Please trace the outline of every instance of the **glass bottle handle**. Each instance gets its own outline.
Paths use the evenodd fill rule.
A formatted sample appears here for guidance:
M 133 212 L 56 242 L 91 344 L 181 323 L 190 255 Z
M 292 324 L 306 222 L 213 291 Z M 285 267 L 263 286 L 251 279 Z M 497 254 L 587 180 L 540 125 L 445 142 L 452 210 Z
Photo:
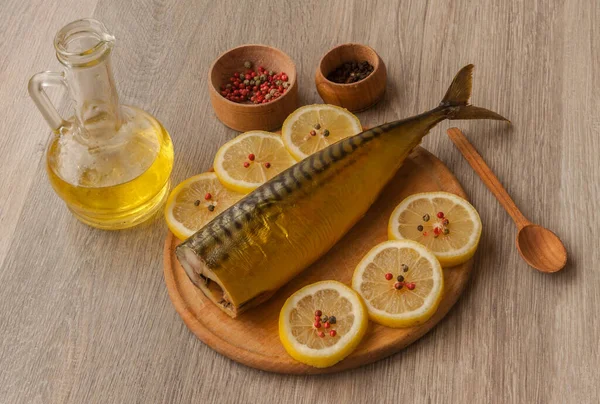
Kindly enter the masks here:
M 47 95 L 44 89 L 51 86 L 57 86 L 61 85 L 66 88 L 67 86 L 64 73 L 45 71 L 34 75 L 29 81 L 28 90 L 30 96 L 53 131 L 57 131 L 64 126 L 68 125 L 68 122 L 61 117 Z

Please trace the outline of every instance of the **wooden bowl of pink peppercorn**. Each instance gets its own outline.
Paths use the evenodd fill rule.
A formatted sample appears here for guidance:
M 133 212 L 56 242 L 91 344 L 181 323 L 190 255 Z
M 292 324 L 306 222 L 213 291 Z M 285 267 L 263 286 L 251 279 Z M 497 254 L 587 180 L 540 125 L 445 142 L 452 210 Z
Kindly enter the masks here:
M 209 83 L 209 93 L 212 106 L 218 119 L 227 126 L 238 131 L 261 130 L 272 131 L 281 127 L 283 122 L 298 106 L 298 88 L 296 66 L 290 57 L 279 49 L 264 45 L 251 44 L 237 47 L 227 51 L 218 57 L 213 63 L 208 73 Z M 228 99 L 225 86 L 229 83 L 231 88 L 238 89 L 231 81 L 235 74 L 247 73 L 251 70 L 258 73 L 258 67 L 264 67 L 268 71 L 287 76 L 287 88 L 274 99 L 270 96 L 265 102 L 265 93 L 257 96 L 259 103 L 248 100 L 241 101 Z M 250 85 L 248 96 L 254 93 Z M 245 89 L 249 89 L 246 84 Z

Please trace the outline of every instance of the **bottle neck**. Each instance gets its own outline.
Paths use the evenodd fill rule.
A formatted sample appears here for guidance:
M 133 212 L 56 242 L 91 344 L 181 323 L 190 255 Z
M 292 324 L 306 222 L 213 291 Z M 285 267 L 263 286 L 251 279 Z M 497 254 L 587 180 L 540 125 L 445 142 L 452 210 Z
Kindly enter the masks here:
M 119 129 L 121 125 L 121 115 L 116 88 L 111 67 L 111 53 L 115 38 L 109 34 L 105 26 L 98 21 L 91 19 L 83 19 L 71 23 L 61 29 L 56 36 L 54 41 L 57 57 L 62 64 L 66 67 L 65 76 L 70 95 L 75 108 L 73 127 L 73 132 L 80 135 L 83 139 L 91 143 L 112 137 Z
M 86 138 L 111 137 L 121 126 L 121 117 L 118 96 L 111 66 L 110 49 L 100 58 L 87 64 L 76 66 L 69 66 L 66 72 L 66 77 L 71 97 L 75 110 L 75 122 L 82 137 Z

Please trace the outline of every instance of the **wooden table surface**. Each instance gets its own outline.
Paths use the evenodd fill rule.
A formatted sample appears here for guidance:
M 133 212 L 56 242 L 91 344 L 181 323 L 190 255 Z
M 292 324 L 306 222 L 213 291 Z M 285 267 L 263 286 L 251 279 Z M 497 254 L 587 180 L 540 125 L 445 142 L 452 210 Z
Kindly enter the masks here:
M 3 131 L 0 146 L 0 403 L 180 403 L 328 402 L 499 403 L 600 403 L 600 283 L 599 256 L 600 166 L 600 5 L 596 0 L 550 1 L 327 1 L 295 2 L 237 1 L 3 0 L 0 30 L 0 107 Z M 358 116 L 365 125 L 371 126 L 424 111 L 438 103 L 453 75 L 466 63 L 476 64 L 473 101 L 511 118 L 513 127 L 487 121 L 444 123 L 435 128 L 423 144 L 454 171 L 481 215 L 484 229 L 473 278 L 461 300 L 436 328 L 403 352 L 366 367 L 329 376 L 305 377 L 270 374 L 242 366 L 212 351 L 189 332 L 169 302 L 162 275 L 162 245 L 167 229 L 162 218 L 123 232 L 97 231 L 78 222 L 53 192 L 45 175 L 44 158 L 49 130 L 27 94 L 27 81 L 36 71 L 60 69 L 52 48 L 53 35 L 67 22 L 90 16 L 105 22 L 118 41 L 112 60 L 122 102 L 144 108 L 159 118 L 171 133 L 175 147 L 174 183 L 208 169 L 217 147 L 237 134 L 216 120 L 208 100 L 206 72 L 213 59 L 224 50 L 245 43 L 266 43 L 286 51 L 298 64 L 301 104 L 321 102 L 313 83 L 316 64 L 326 49 L 350 40 L 371 45 L 387 63 L 389 82 L 384 101 Z M 514 242 L 515 226 L 447 138 L 444 130 L 453 124 L 462 127 L 529 219 L 555 230 L 568 247 L 569 264 L 560 274 L 545 275 L 532 270 L 519 258 Z M 54 98 L 67 110 L 68 100 L 57 93 Z

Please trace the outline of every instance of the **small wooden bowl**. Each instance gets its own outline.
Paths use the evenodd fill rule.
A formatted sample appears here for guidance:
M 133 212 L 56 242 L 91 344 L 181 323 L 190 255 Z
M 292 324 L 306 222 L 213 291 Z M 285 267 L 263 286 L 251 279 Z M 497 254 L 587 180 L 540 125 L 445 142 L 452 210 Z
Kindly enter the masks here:
M 386 66 L 378 54 L 369 46 L 353 43 L 348 43 L 337 46 L 324 55 L 320 62 L 316 72 L 315 81 L 318 93 L 326 103 L 340 106 L 354 112 L 362 111 L 371 107 L 381 99 L 385 91 L 387 77 Z M 328 75 L 343 63 L 353 61 L 359 62 L 367 60 L 374 68 L 373 72 L 364 79 L 354 83 L 344 84 L 335 83 L 327 79 Z
M 282 126 L 283 120 L 297 108 L 298 100 L 298 89 L 296 68 L 294 63 L 290 57 L 279 49 L 263 45 L 245 45 L 231 49 L 219 56 L 212 65 L 208 75 L 210 100 L 216 115 L 226 126 L 238 131 L 261 130 L 274 130 Z M 236 103 L 228 100 L 220 94 L 220 86 L 229 83 L 229 78 L 236 72 L 244 70 L 244 61 L 251 61 L 254 70 L 259 66 L 263 66 L 278 73 L 283 72 L 287 74 L 290 85 L 283 95 L 274 101 L 263 104 L 254 104 Z

